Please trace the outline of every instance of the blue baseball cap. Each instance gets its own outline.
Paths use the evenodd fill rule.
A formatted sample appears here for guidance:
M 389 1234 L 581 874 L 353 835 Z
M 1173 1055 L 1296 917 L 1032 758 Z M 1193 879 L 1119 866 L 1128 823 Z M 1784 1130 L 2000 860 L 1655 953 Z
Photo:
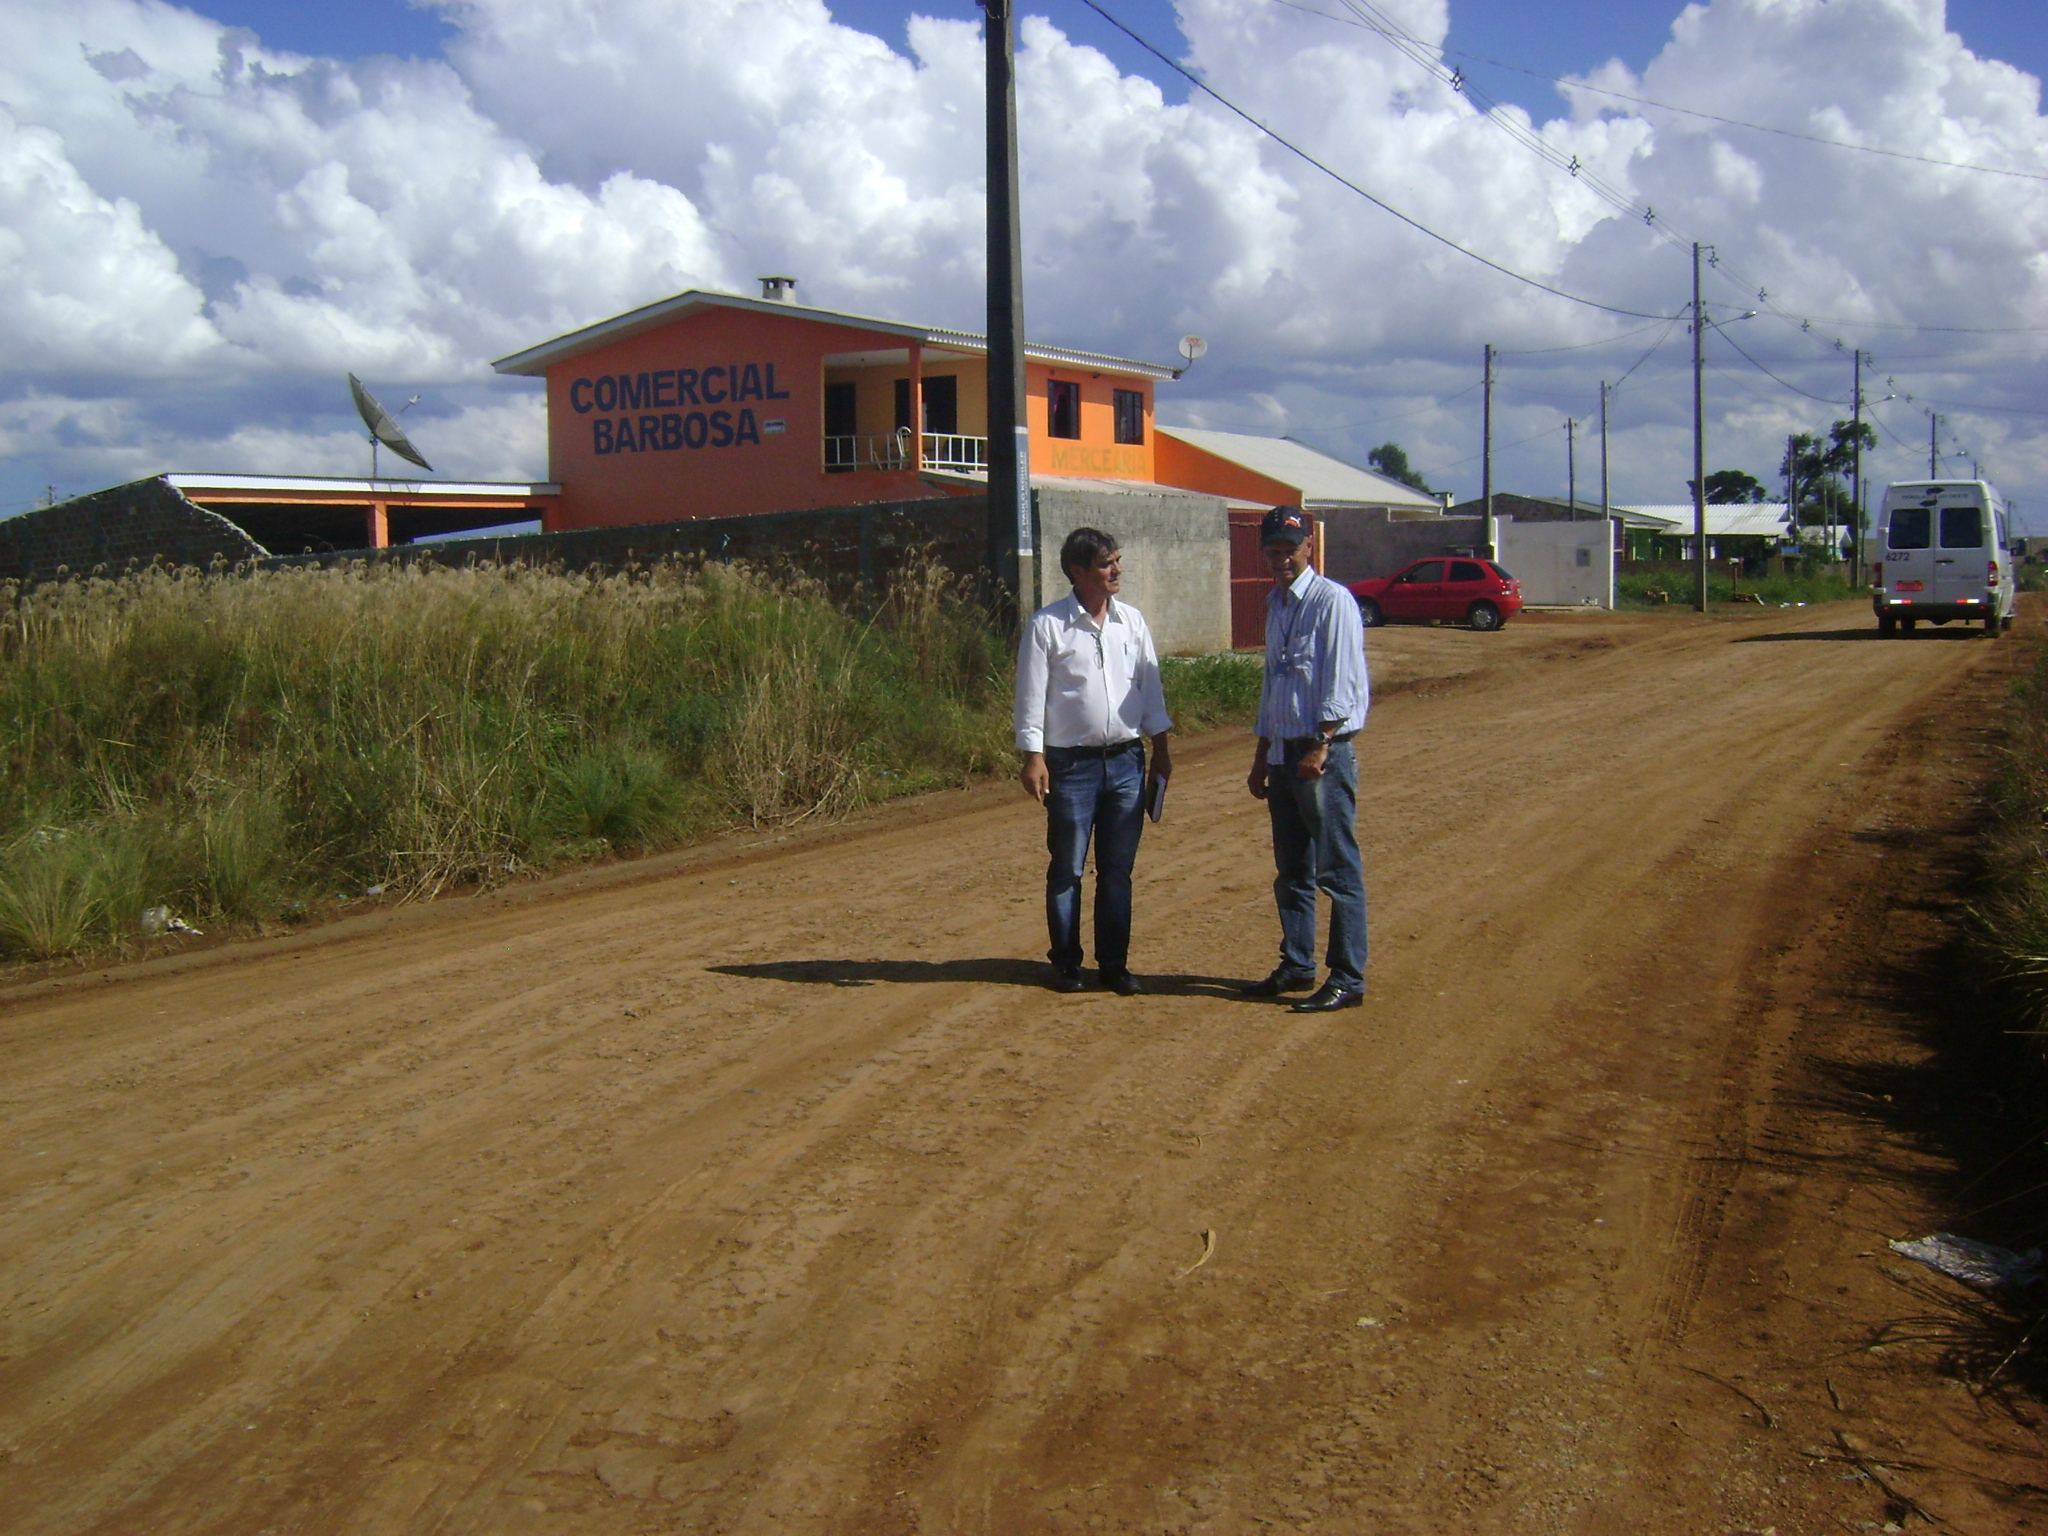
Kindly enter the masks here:
M 1300 544 L 1313 536 L 1314 520 L 1303 508 L 1295 506 L 1275 506 L 1264 515 L 1260 529 L 1261 545 L 1272 543 Z

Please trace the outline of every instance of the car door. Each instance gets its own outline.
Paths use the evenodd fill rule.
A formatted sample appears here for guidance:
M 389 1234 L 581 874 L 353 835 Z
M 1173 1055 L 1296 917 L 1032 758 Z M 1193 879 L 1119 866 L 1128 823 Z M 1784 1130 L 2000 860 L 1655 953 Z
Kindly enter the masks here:
M 1474 603 L 1490 596 L 1493 585 L 1485 566 L 1475 560 L 1451 560 L 1436 617 L 1448 619 L 1463 619 Z
M 1938 545 L 1935 556 L 1933 601 L 1942 604 L 1954 604 L 1970 598 L 1982 599 L 1985 594 L 1988 559 L 1985 510 L 1979 505 L 1969 503 L 1958 505 L 1944 505 L 1938 508 Z
M 1418 619 L 1437 617 L 1433 605 L 1441 602 L 1446 561 L 1438 559 L 1419 561 L 1400 572 L 1384 590 L 1381 601 L 1387 618 Z

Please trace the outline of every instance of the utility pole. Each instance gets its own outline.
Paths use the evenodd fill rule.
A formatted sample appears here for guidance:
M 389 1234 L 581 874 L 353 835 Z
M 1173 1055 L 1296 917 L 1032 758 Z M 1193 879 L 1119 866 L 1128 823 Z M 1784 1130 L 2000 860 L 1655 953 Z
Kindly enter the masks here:
M 1695 519 L 1695 604 L 1697 611 L 1704 615 L 1708 605 L 1708 575 L 1704 475 L 1703 345 L 1704 318 L 1701 297 L 1701 245 L 1694 241 L 1692 248 L 1692 317 L 1694 389 L 1693 396 L 1693 492 Z
M 1929 479 L 1939 478 L 1939 462 L 1938 435 L 1939 415 L 1929 410 L 1930 424 L 1930 458 Z
M 1852 495 L 1851 514 L 1854 520 L 1854 532 L 1852 542 L 1854 565 L 1851 575 L 1851 589 L 1860 585 L 1865 562 L 1863 493 L 1861 471 L 1863 397 L 1860 383 L 1862 355 L 1859 347 L 1854 353 L 1853 394 L 1855 436 L 1852 447 Z
M 1799 533 L 1797 487 L 1796 434 L 1788 434 L 1784 463 L 1788 516 L 1788 528 L 1796 546 L 1803 550 L 1803 545 Z
M 1483 532 L 1484 548 L 1481 553 L 1488 559 L 1496 558 L 1492 465 L 1492 404 L 1494 347 L 1489 342 L 1484 349 L 1482 474 Z
M 1614 606 L 1614 552 L 1612 546 L 1614 532 L 1610 498 L 1608 420 L 1609 384 L 1602 379 L 1600 389 L 1601 500 L 1602 519 L 1604 534 L 1610 545 L 1607 556 L 1607 606 L 1611 611 Z
M 985 13 L 988 477 L 987 567 L 995 590 L 1027 613 L 1036 593 L 1024 591 L 1024 583 L 1036 584 L 1025 396 L 1024 326 L 1016 110 L 1014 24 L 1011 0 L 979 0 Z M 913 431 L 921 431 L 921 402 L 912 401 Z
M 1568 501 L 1571 511 L 1571 520 L 1575 522 L 1577 518 L 1575 455 L 1575 436 L 1576 424 L 1575 419 L 1567 418 L 1568 459 Z

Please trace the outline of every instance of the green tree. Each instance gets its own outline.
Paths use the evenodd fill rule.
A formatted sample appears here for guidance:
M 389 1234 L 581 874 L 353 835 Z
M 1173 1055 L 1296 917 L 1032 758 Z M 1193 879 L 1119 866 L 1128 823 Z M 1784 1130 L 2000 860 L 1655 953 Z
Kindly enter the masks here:
M 1761 504 L 1767 500 L 1766 488 L 1757 478 L 1745 471 L 1734 469 L 1712 471 L 1706 478 L 1706 502 L 1713 504 Z
M 1373 449 L 1367 454 L 1368 464 L 1377 472 L 1410 488 L 1429 495 L 1436 494 L 1420 474 L 1411 468 L 1405 451 L 1396 443 L 1389 442 Z

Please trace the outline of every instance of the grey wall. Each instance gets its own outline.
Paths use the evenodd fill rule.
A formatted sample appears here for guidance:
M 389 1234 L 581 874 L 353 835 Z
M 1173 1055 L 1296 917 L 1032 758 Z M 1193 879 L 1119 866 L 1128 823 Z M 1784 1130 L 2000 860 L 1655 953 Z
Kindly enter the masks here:
M 1519 580 L 1524 603 L 1546 606 L 1613 606 L 1613 543 L 1607 519 L 1574 522 L 1549 520 L 1525 523 L 1515 517 L 1497 519 L 1499 562 Z
M 1189 492 L 1125 492 L 1042 486 L 1034 492 L 1038 522 L 1038 587 L 1040 604 L 1061 598 L 1070 589 L 1057 564 L 1060 545 L 1076 527 L 1092 526 L 1116 537 L 1125 557 L 1122 596 L 1142 611 L 1161 654 L 1205 654 L 1230 648 L 1228 504 L 1222 499 Z
M 160 476 L 114 487 L 0 521 L 0 578 L 31 582 L 56 580 L 62 575 L 87 576 L 104 567 L 104 574 L 118 574 L 131 565 L 147 566 L 155 560 L 169 565 L 208 567 L 217 560 L 231 564 L 265 557 L 268 552 L 235 523 L 192 503 Z
M 1413 559 L 1477 548 L 1484 541 L 1483 517 L 1450 517 L 1395 520 L 1386 508 L 1337 508 L 1316 511 L 1323 528 L 1325 575 L 1344 583 L 1390 576 Z

